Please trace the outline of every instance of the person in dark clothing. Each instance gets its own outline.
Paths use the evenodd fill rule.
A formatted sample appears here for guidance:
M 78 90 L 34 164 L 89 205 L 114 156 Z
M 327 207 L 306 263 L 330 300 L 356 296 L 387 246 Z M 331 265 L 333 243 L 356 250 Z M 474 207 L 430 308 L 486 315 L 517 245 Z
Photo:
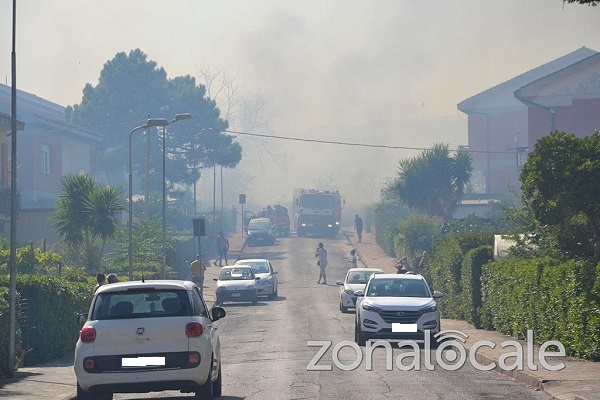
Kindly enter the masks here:
M 359 217 L 359 214 L 356 214 L 355 217 L 355 230 L 357 233 L 359 243 L 362 242 L 362 235 L 363 225 L 363 221 L 361 217 Z

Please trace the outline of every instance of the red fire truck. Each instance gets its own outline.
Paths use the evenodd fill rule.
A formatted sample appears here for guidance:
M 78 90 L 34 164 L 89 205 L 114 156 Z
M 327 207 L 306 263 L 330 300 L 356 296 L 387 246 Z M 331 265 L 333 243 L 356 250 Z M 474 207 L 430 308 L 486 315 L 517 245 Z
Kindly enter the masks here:
M 293 204 L 294 226 L 299 237 L 311 234 L 316 234 L 334 236 L 338 234 L 341 223 L 341 212 L 344 201 L 338 190 L 328 190 L 306 189 L 298 188 L 294 190 L 293 199 Z

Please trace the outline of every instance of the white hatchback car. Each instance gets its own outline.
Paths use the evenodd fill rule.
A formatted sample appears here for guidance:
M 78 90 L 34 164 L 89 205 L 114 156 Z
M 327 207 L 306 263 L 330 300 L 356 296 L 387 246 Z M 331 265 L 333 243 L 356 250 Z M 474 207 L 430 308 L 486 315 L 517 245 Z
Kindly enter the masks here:
M 216 295 L 216 304 L 221 305 L 226 301 L 241 302 L 250 302 L 254 305 L 258 304 L 256 283 L 260 278 L 256 277 L 251 267 L 244 265 L 234 265 L 222 267 L 218 278 L 213 278 L 217 282 Z
M 348 270 L 344 281 L 339 281 L 335 282 L 340 286 L 340 292 L 339 307 L 341 312 L 343 313 L 347 312 L 349 308 L 354 308 L 358 297 L 353 293 L 359 290 L 363 290 L 371 276 L 375 274 L 381 274 L 385 273 L 381 269 L 367 268 L 353 268 Z
M 364 346 L 367 340 L 375 338 L 390 339 L 410 339 L 421 340 L 425 338 L 425 332 L 429 331 L 432 337 L 440 331 L 440 316 L 435 299 L 444 296 L 435 290 L 432 294 L 423 276 L 414 274 L 378 274 L 371 277 L 364 291 L 359 291 L 355 293 L 359 298 L 356 303 L 355 340 L 359 345 Z
M 270 299 L 275 299 L 278 295 L 278 272 L 274 270 L 269 260 L 267 259 L 242 259 L 244 260 L 239 260 L 233 265 L 238 266 L 250 266 L 256 277 L 260 278 L 256 283 L 257 295 L 265 295 Z
M 77 380 L 77 399 L 112 399 L 113 393 L 141 393 L 168 390 L 179 390 L 184 393 L 194 392 L 197 399 L 210 399 L 221 396 L 221 362 L 220 343 L 215 322 L 226 315 L 222 307 L 213 307 L 210 313 L 197 287 L 193 282 L 181 281 L 153 280 L 116 283 L 102 286 L 96 292 L 75 349 L 74 368 Z M 84 314 L 79 322 L 86 319 Z

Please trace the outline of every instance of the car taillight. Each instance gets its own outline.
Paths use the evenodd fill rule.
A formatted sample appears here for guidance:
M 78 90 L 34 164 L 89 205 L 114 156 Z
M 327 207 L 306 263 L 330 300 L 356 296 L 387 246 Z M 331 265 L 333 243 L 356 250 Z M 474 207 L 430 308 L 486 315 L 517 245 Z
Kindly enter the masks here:
M 190 353 L 188 357 L 188 362 L 191 364 L 195 364 L 199 363 L 200 359 L 200 357 L 198 353 Z
M 88 358 L 84 360 L 84 368 L 87 370 L 93 370 L 95 367 L 95 363 L 93 359 L 92 358 Z
M 86 343 L 90 343 L 95 341 L 96 337 L 96 331 L 93 327 L 89 326 L 87 327 L 83 327 L 80 332 L 80 338 L 82 342 Z
M 203 332 L 203 328 L 201 324 L 198 322 L 191 322 L 187 324 L 185 328 L 185 332 L 188 337 L 197 337 L 201 336 Z

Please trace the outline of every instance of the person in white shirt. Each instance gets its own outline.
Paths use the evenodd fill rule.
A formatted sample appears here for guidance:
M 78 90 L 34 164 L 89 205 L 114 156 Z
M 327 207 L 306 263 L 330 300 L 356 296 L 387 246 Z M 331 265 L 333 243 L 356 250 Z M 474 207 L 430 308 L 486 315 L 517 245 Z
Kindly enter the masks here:
M 327 261 L 327 252 L 324 248 L 323 243 L 319 243 L 318 248 L 316 252 L 315 257 L 318 257 L 317 265 L 319 266 L 320 270 L 319 278 L 317 282 L 317 283 L 321 285 L 321 278 L 323 278 L 323 282 L 322 284 L 326 285 L 327 285 L 326 276 L 326 267 L 328 262 Z
M 357 268 L 358 266 L 357 262 L 358 262 L 355 249 L 352 249 L 350 253 L 350 256 L 351 268 Z

